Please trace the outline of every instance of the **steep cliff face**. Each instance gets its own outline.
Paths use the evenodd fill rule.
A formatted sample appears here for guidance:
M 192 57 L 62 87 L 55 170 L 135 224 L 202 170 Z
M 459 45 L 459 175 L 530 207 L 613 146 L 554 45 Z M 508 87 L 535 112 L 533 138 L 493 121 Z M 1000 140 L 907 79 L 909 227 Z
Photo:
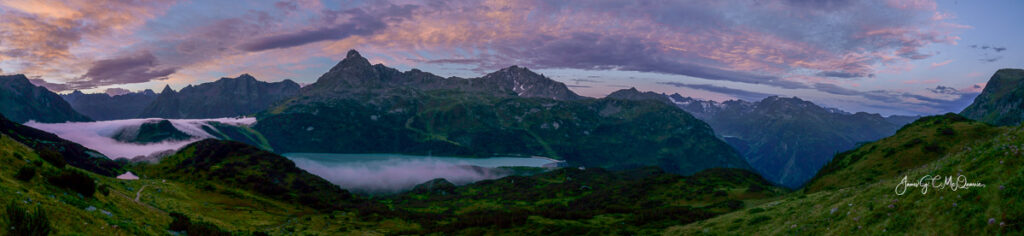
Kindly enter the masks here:
M 244 74 L 236 78 L 223 78 L 215 82 L 205 83 L 195 86 L 190 85 L 177 92 L 173 90 L 166 86 L 158 97 L 140 113 L 139 118 L 184 118 L 189 119 L 231 117 L 245 115 L 250 115 L 263 110 L 275 103 L 293 96 L 299 92 L 300 86 L 291 80 L 273 83 L 259 81 L 250 75 Z
M 64 100 L 58 95 L 50 91 L 43 87 L 33 85 L 25 75 L 0 75 L 0 113 L 15 122 L 22 123 L 32 120 L 45 123 L 57 123 L 71 121 L 92 121 L 89 117 L 85 116 L 76 111 Z
M 977 96 L 972 104 L 963 110 L 960 114 L 968 118 L 995 125 L 1013 126 L 1018 125 L 1024 120 L 1024 70 L 1018 69 L 1001 69 L 992 76 L 983 90 L 982 93 Z

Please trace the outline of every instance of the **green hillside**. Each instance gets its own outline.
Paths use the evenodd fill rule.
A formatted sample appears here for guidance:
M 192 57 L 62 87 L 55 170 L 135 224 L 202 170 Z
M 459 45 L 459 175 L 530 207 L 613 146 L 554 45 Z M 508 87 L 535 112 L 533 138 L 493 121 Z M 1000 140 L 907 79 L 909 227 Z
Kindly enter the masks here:
M 421 230 L 407 233 L 416 234 L 437 233 L 463 235 L 496 234 L 511 235 L 566 235 L 605 234 L 650 235 L 672 225 L 706 219 L 750 205 L 757 205 L 784 193 L 784 189 L 772 185 L 751 171 L 735 169 L 709 169 L 688 177 L 665 173 L 655 167 L 613 172 L 601 169 L 588 169 L 565 168 L 532 176 L 515 176 L 492 180 L 487 180 L 460 187 L 444 187 L 443 182 L 430 182 L 436 188 L 424 188 L 385 199 L 392 207 L 408 213 L 401 217 L 411 219 L 421 226 Z
M 1024 70 L 1018 69 L 1000 69 L 992 76 L 981 93 L 975 99 L 973 103 L 961 112 L 963 116 L 980 121 L 995 125 L 1005 125 L 1014 126 L 1020 124 L 1024 119 Z
M 1024 229 L 1024 171 L 1019 166 L 1024 163 L 1020 150 L 1024 148 L 1024 127 L 994 127 L 967 120 L 956 114 L 923 118 L 905 127 L 895 135 L 840 155 L 821 172 L 808 186 L 806 190 L 792 193 L 783 199 L 756 206 L 752 210 L 734 212 L 704 221 L 673 227 L 665 231 L 666 235 L 729 234 L 801 234 L 814 235 L 881 234 L 954 235 L 974 234 L 993 235 L 1020 235 Z M 947 184 L 942 188 L 930 187 L 925 195 L 917 188 L 904 189 L 901 196 L 896 190 L 905 176 L 911 184 L 927 176 L 958 177 L 964 175 L 965 182 L 985 184 L 985 187 L 963 188 L 953 191 Z

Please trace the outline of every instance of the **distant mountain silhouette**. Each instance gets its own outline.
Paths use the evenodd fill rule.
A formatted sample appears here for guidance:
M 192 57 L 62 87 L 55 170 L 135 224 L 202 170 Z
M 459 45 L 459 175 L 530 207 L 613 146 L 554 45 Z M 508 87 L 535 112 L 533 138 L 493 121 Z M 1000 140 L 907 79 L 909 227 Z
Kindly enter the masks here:
M 894 116 L 886 118 L 879 115 L 860 112 L 852 114 L 835 108 L 823 108 L 811 102 L 799 99 L 774 96 L 755 102 L 733 100 L 720 103 L 684 97 L 678 94 L 667 95 L 650 92 L 641 92 L 634 89 L 622 89 L 607 96 L 625 99 L 641 99 L 654 100 L 664 103 L 672 103 L 709 124 L 718 135 L 741 153 L 752 166 L 769 180 L 791 188 L 799 187 L 812 177 L 836 153 L 854 148 L 859 143 L 873 141 L 891 134 L 915 117 Z
M 194 86 L 190 85 L 176 92 L 167 85 L 153 102 L 144 109 L 138 117 L 143 118 L 166 118 L 170 119 L 183 118 L 193 119 L 230 117 L 253 114 L 269 107 L 275 103 L 293 96 L 298 93 L 300 88 L 298 84 L 290 80 L 273 83 L 259 81 L 250 75 L 244 74 L 236 78 L 223 78 L 214 82 L 205 83 Z
M 22 123 L 32 120 L 44 123 L 58 123 L 70 121 L 91 121 L 92 119 L 76 111 L 65 101 L 58 95 L 50 91 L 43 87 L 33 85 L 25 75 L 17 74 L 19 75 L 0 75 L 0 113 L 15 122 Z
M 86 94 L 76 90 L 69 94 L 62 95 L 63 98 L 76 110 L 96 120 L 113 120 L 137 118 L 142 112 L 147 107 L 156 99 L 157 95 L 154 91 L 148 89 L 140 92 L 135 92 L 112 96 L 105 93 Z

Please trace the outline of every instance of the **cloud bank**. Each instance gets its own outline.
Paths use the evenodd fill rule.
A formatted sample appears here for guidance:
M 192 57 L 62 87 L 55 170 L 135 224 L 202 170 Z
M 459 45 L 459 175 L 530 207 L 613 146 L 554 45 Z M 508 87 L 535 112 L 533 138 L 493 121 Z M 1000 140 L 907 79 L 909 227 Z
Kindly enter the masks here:
M 311 173 L 319 176 L 345 189 L 365 193 L 395 193 L 409 190 L 418 185 L 436 178 L 443 178 L 456 185 L 462 185 L 482 180 L 499 178 L 509 175 L 509 172 L 496 169 L 475 167 L 464 165 L 458 165 L 450 162 L 431 159 L 404 160 L 392 159 L 378 161 L 358 162 L 349 162 L 342 164 L 327 164 L 309 159 L 291 158 L 297 166 Z
M 162 119 L 137 119 L 91 122 L 45 123 L 40 123 L 33 121 L 29 121 L 25 125 L 55 134 L 62 138 L 78 143 L 86 147 L 97 151 L 112 159 L 123 157 L 129 159 L 169 150 L 177 150 L 191 142 L 214 137 L 202 130 L 202 126 L 209 122 L 218 122 L 233 125 L 248 125 L 255 122 L 255 118 L 244 118 L 238 119 L 228 118 L 220 119 L 191 119 L 169 120 L 175 128 L 196 138 L 191 140 L 145 144 L 123 143 L 112 138 L 120 131 L 126 129 L 136 129 L 144 123 Z

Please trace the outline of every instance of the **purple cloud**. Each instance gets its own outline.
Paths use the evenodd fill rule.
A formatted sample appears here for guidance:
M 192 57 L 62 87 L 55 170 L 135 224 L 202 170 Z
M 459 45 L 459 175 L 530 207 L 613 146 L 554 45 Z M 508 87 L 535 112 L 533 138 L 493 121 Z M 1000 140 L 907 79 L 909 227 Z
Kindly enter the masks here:
M 239 45 L 239 49 L 251 52 L 294 47 L 323 41 L 344 39 L 353 36 L 361 36 L 370 35 L 387 27 L 389 21 L 398 21 L 409 18 L 417 5 L 390 5 L 382 9 L 369 12 L 359 8 L 335 12 L 326 10 L 325 19 L 332 24 L 338 17 L 348 17 L 348 20 L 343 23 L 317 27 L 296 32 L 284 33 L 257 38 Z
M 51 91 L 57 92 L 71 90 L 67 84 L 51 83 L 44 80 L 40 78 L 36 77 L 37 78 L 29 78 L 30 83 L 37 86 L 41 86 L 46 88 Z
M 834 84 L 822 83 L 815 83 L 814 88 L 821 91 L 832 94 L 854 96 L 863 94 L 862 92 L 845 88 L 839 86 Z
M 121 84 L 142 83 L 154 80 L 165 80 L 170 75 L 176 72 L 179 69 L 175 67 L 165 67 L 158 64 L 157 59 L 152 53 L 147 51 L 138 54 L 115 58 L 95 61 L 85 74 L 78 79 L 68 83 L 70 89 L 83 89 L 94 88 L 100 86 Z
M 775 96 L 775 94 L 762 93 L 744 90 L 712 85 L 706 84 L 691 84 L 675 82 L 662 82 L 658 84 L 663 84 L 678 87 L 682 87 L 707 91 L 712 92 L 729 95 L 733 96 L 742 100 L 753 101 L 758 101 L 766 97 Z
M 818 76 L 826 77 L 841 78 L 857 78 L 870 77 L 874 77 L 874 74 L 855 73 L 851 72 L 835 71 L 822 71 L 815 74 Z
M 929 88 L 928 90 L 932 92 L 932 93 L 941 94 L 947 94 L 952 95 L 959 94 L 959 92 L 957 89 L 950 87 L 939 85 L 935 87 L 937 88 Z
M 662 51 L 663 45 L 638 38 L 627 36 L 611 36 L 588 33 L 577 33 L 565 38 L 539 37 L 531 41 L 519 41 L 513 44 L 498 48 L 503 56 L 496 58 L 492 62 L 496 67 L 507 66 L 500 64 L 504 61 L 515 61 L 521 65 L 533 68 L 575 68 L 593 70 L 621 70 L 675 74 L 714 80 L 721 80 L 757 84 L 763 84 L 785 88 L 808 88 L 804 84 L 769 75 L 759 75 L 736 71 L 724 70 L 709 66 L 683 62 Z

